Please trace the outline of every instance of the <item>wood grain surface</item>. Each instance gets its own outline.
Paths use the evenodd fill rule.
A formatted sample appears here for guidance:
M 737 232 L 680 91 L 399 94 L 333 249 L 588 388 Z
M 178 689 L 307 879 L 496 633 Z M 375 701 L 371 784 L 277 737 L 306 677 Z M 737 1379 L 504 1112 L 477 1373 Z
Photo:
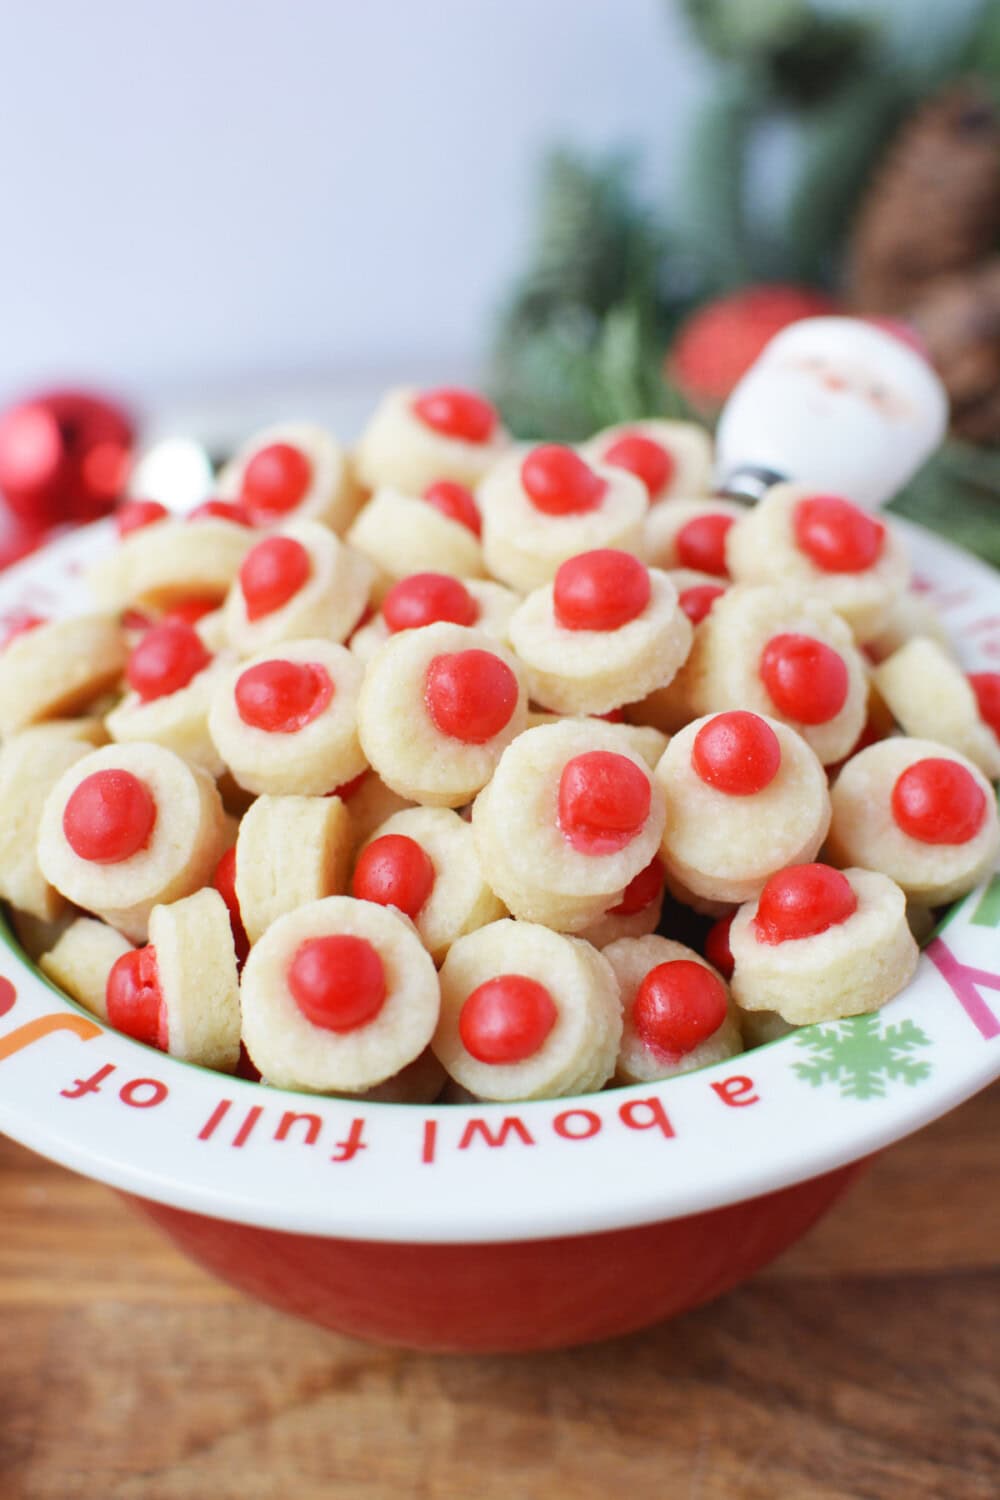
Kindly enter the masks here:
M 1000 1086 L 884 1155 L 813 1234 L 755 1281 L 712 1305 L 643 1334 L 589 1349 L 532 1357 L 433 1357 L 376 1348 L 332 1336 L 250 1303 L 193 1268 L 107 1191 L 5 1143 L 0 1146 L 0 1500 L 453 1500 L 974 1500 L 998 1500 L 1000 1486 Z

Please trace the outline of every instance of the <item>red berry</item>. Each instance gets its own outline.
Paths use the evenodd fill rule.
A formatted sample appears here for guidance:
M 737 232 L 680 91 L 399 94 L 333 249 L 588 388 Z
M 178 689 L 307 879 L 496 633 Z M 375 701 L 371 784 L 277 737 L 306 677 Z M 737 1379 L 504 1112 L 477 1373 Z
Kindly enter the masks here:
M 454 388 L 438 388 L 423 393 L 414 400 L 412 410 L 425 425 L 447 437 L 474 444 L 486 443 L 492 437 L 497 421 L 497 415 L 493 406 L 482 397 L 471 391 Z
M 164 518 L 169 515 L 167 508 L 158 501 L 138 499 L 124 502 L 117 508 L 114 518 L 118 535 L 122 537 Z
M 312 566 L 309 552 L 300 542 L 291 537 L 271 536 L 257 543 L 246 555 L 239 570 L 240 587 L 244 597 L 248 621 L 253 621 L 272 613 L 285 605 L 303 586 L 311 576 Z
M 786 633 L 773 637 L 764 649 L 759 662 L 759 675 L 777 711 L 784 716 L 806 725 L 826 724 L 839 713 L 847 700 L 849 685 L 847 666 L 839 653 L 821 641 L 801 634 Z
M 435 882 L 435 867 L 425 849 L 411 837 L 395 834 L 386 834 L 370 843 L 359 858 L 352 878 L 352 893 L 357 899 L 398 908 L 411 918 L 416 918 L 429 898 Z
M 313 473 L 311 461 L 298 447 L 288 443 L 278 442 L 263 447 L 254 454 L 244 468 L 241 487 L 242 498 L 252 513 L 266 519 L 286 514 L 300 504 L 305 497 L 312 481 Z
M 676 534 L 675 543 L 678 562 L 680 566 L 722 577 L 728 577 L 725 544 L 726 535 L 734 523 L 734 517 L 723 513 L 713 513 L 694 517 L 683 525 Z
M 1000 737 L 1000 673 L 988 672 L 970 674 L 968 679 L 976 698 L 979 715 L 994 734 Z
M 602 453 L 602 462 L 626 470 L 640 479 L 646 488 L 650 501 L 656 499 L 670 482 L 675 471 L 675 462 L 670 452 L 659 443 L 639 432 L 630 432 L 622 435 Z
M 70 846 L 81 859 L 100 864 L 121 863 L 147 846 L 157 817 L 156 803 L 147 785 L 133 774 L 123 769 L 108 769 L 95 772 L 79 783 L 68 799 L 63 816 L 63 831 Z
M 371 1022 L 382 1010 L 386 993 L 385 972 L 379 953 L 366 939 L 350 935 L 332 935 L 307 940 L 300 945 L 288 969 L 287 982 L 292 996 L 302 1013 L 314 1026 L 340 1033 L 353 1031 Z
M 218 600 L 211 598 L 202 598 L 194 597 L 173 605 L 164 617 L 164 623 L 174 623 L 179 622 L 192 625 L 219 607 Z
M 666 1058 L 682 1057 L 710 1038 L 725 1021 L 728 1010 L 727 992 L 718 976 L 697 961 L 680 959 L 665 962 L 653 968 L 642 981 L 633 1004 L 632 1021 L 639 1038 L 649 1050 Z
M 770 945 L 814 936 L 846 921 L 857 909 L 857 898 L 846 876 L 838 870 L 824 864 L 812 863 L 785 868 L 771 876 L 761 892 L 753 925 L 757 940 Z
M 657 901 L 662 893 L 664 882 L 664 871 L 660 859 L 655 856 L 650 863 L 631 880 L 625 889 L 621 902 L 609 909 L 608 915 L 632 915 L 644 910 Z
M 608 486 L 573 449 L 558 444 L 547 444 L 534 448 L 525 458 L 521 467 L 521 479 L 524 490 L 535 508 L 547 515 L 560 516 L 586 512 L 594 509 L 600 504 Z
M 966 768 L 954 760 L 934 757 L 921 760 L 908 767 L 896 780 L 891 797 L 892 814 L 897 825 L 907 835 L 926 844 L 962 845 L 975 837 L 982 827 L 987 815 L 987 800 L 982 788 Z
M 618 629 L 639 616 L 648 605 L 651 593 L 649 573 L 645 565 L 630 553 L 609 549 L 601 549 L 581 554 L 566 561 L 557 569 L 553 589 L 554 614 L 558 624 L 567 630 L 612 631 Z
M 424 492 L 423 499 L 446 517 L 464 526 L 478 537 L 482 534 L 482 522 L 478 506 L 472 493 L 467 487 L 454 481 L 442 480 L 431 484 Z
M 382 603 L 381 612 L 390 633 L 419 628 L 438 621 L 446 621 L 465 626 L 473 625 L 479 616 L 479 605 L 461 581 L 447 574 L 425 572 L 411 575 L 401 580 L 391 588 Z
M 126 672 L 128 683 L 145 703 L 184 689 L 213 659 L 200 637 L 191 625 L 178 621 L 164 623 L 149 629 L 131 653 Z
M 716 599 L 726 591 L 724 587 L 711 584 L 692 585 L 680 593 L 679 603 L 692 625 L 698 625 L 709 613 Z
M 868 570 L 878 561 L 885 539 L 885 526 L 847 500 L 834 495 L 818 495 L 801 500 L 794 509 L 793 527 L 796 544 L 820 570 L 833 573 L 853 573 Z
M 466 743 L 483 744 L 501 732 L 510 721 L 518 702 L 518 682 L 510 667 L 497 656 L 486 650 L 471 649 L 435 656 L 426 671 L 424 699 L 429 715 L 441 733 Z
M 168 1044 L 165 1010 L 159 977 L 155 947 L 147 946 L 120 955 L 110 970 L 106 985 L 107 1018 L 112 1027 L 138 1041 L 166 1052 Z
M 649 775 L 628 757 L 610 751 L 590 751 L 577 756 L 567 762 L 561 774 L 558 795 L 558 827 L 573 847 L 584 854 L 598 855 L 616 852 L 626 847 L 643 828 L 652 803 Z
M 557 1008 L 549 990 L 533 979 L 519 974 L 506 974 L 484 982 L 469 994 L 462 1006 L 459 1019 L 459 1033 L 466 1050 L 480 1062 L 501 1066 L 520 1063 L 535 1055 L 544 1044 L 558 1018 Z
M 243 671 L 235 684 L 235 702 L 240 719 L 249 726 L 273 733 L 295 733 L 317 718 L 328 706 L 334 695 L 334 684 L 322 664 L 275 659 L 260 663 Z
M 692 766 L 701 780 L 727 795 L 743 796 L 756 794 L 768 786 L 777 774 L 781 763 L 780 743 L 774 731 L 762 718 L 748 711 L 738 710 L 717 714 L 701 727 L 695 738 L 692 754 Z
M 735 913 L 717 920 L 709 930 L 705 938 L 705 956 L 708 962 L 728 980 L 732 977 L 735 965 L 730 945 L 730 931 Z
M 250 513 L 246 506 L 238 501 L 229 501 L 217 498 L 211 498 L 200 503 L 189 514 L 187 519 L 191 521 L 214 518 L 227 520 L 234 524 L 248 527 L 253 524 Z
M 212 882 L 215 889 L 222 897 L 227 907 L 237 960 L 240 965 L 245 961 L 250 947 L 249 940 L 243 924 L 236 888 L 236 849 L 234 845 L 222 855 L 216 867 Z

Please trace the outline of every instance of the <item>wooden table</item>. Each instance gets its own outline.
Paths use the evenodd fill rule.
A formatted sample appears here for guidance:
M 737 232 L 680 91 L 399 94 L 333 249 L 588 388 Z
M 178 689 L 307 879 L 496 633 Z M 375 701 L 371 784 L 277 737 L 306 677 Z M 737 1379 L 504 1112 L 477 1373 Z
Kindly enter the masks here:
M 248 1302 L 194 1269 L 105 1190 L 9 1145 L 0 1146 L 0 1497 L 5 1500 L 422 1500 L 877 1500 L 996 1500 L 1000 1493 L 1000 1090 L 999 1086 L 886 1155 L 825 1223 L 756 1282 L 670 1324 L 605 1346 L 538 1357 L 440 1358 L 373 1348 L 328 1335 Z

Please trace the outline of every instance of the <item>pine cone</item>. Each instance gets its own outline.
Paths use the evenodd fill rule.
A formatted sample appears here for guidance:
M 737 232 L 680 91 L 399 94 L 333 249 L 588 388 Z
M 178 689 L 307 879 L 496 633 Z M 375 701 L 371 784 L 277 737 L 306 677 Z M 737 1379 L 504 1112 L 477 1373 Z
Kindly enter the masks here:
M 958 83 L 920 108 L 899 131 L 864 196 L 853 232 L 849 261 L 849 290 L 852 303 L 861 312 L 893 315 L 907 312 L 934 281 L 975 265 L 996 247 L 1000 229 L 1000 113 L 986 92 L 973 80 Z
M 952 406 L 952 431 L 972 442 L 984 444 L 1000 444 L 1000 255 L 995 255 L 970 271 L 940 280 L 908 311 L 908 319 L 924 339 L 930 355 L 949 392 Z

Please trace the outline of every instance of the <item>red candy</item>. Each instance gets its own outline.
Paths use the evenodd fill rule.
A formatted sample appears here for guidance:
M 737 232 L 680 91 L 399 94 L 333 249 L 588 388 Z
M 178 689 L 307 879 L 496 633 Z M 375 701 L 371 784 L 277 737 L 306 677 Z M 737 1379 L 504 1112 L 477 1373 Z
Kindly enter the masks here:
M 240 586 L 244 597 L 248 621 L 254 621 L 282 608 L 302 587 L 311 576 L 312 566 L 308 550 L 294 538 L 274 536 L 257 543 L 243 560 L 239 572 Z
M 759 716 L 744 710 L 719 713 L 701 727 L 695 738 L 692 754 L 693 768 L 702 781 L 728 795 L 746 796 L 756 794 L 768 786 L 777 774 L 781 763 L 780 743 L 772 728 Z
M 550 993 L 542 984 L 524 975 L 506 974 L 487 981 L 472 991 L 463 1003 L 459 1019 L 459 1033 L 466 1050 L 480 1062 L 501 1066 L 520 1063 L 535 1055 L 545 1042 L 558 1018 L 558 1010 Z
M 765 885 L 759 899 L 757 913 L 753 921 L 755 935 L 759 941 L 771 945 L 815 936 L 847 920 L 857 909 L 857 899 L 848 879 L 838 870 L 824 864 L 812 863 L 787 868 L 771 876 Z
M 479 538 L 481 534 L 482 526 L 481 516 L 473 494 L 467 487 L 454 481 L 442 480 L 431 484 L 424 492 L 423 499 L 446 517 L 464 526 Z
M 460 580 L 449 575 L 432 572 L 412 574 L 401 580 L 391 588 L 383 601 L 381 613 L 391 633 L 417 628 L 441 621 L 467 626 L 473 625 L 479 616 L 479 605 Z
M 845 573 L 861 572 L 873 566 L 881 554 L 885 537 L 884 525 L 845 499 L 830 495 L 820 495 L 802 499 L 794 509 L 793 528 L 797 545 L 819 569 L 826 572 Z
M 662 892 L 664 884 L 664 871 L 660 859 L 655 856 L 650 863 L 631 880 L 625 889 L 621 902 L 609 909 L 608 915 L 632 915 L 644 910 L 658 900 Z
M 497 421 L 496 411 L 490 403 L 474 392 L 456 388 L 437 388 L 423 393 L 414 400 L 412 407 L 414 412 L 425 425 L 447 437 L 475 444 L 485 444 L 493 434 Z
M 235 845 L 223 854 L 217 865 L 212 882 L 215 889 L 222 897 L 227 907 L 237 960 L 240 965 L 244 962 L 249 952 L 250 944 L 243 923 L 236 888 L 236 849 Z
M 632 1010 L 632 1021 L 638 1036 L 649 1050 L 668 1059 L 675 1059 L 689 1053 L 712 1036 L 726 1019 L 728 1006 L 725 987 L 716 975 L 696 961 L 680 959 L 659 964 L 646 975 L 639 988 Z
M 650 810 L 651 794 L 649 776 L 630 759 L 615 752 L 591 750 L 567 761 L 560 779 L 558 797 L 558 827 L 573 847 L 584 854 L 598 855 L 621 851 L 642 830 Z
M 164 618 L 164 623 L 180 622 L 192 625 L 209 613 L 213 612 L 218 606 L 217 599 L 193 597 L 172 606 Z
M 435 882 L 435 868 L 425 849 L 413 839 L 403 835 L 388 834 L 374 840 L 359 857 L 352 879 L 352 893 L 357 899 L 397 908 L 413 919 L 419 914 L 429 898 Z
M 631 554 L 611 549 L 601 549 L 577 555 L 563 563 L 556 573 L 553 590 L 554 613 L 558 625 L 570 630 L 613 631 L 636 619 L 648 605 L 651 591 L 648 568 Z
M 650 500 L 658 496 L 671 480 L 676 467 L 672 455 L 659 443 L 639 432 L 629 432 L 621 436 L 604 451 L 602 458 L 604 463 L 629 471 L 643 482 Z
M 956 761 L 942 757 L 923 759 L 910 766 L 896 779 L 891 798 L 892 815 L 898 827 L 907 835 L 926 844 L 962 845 L 975 837 L 982 827 L 987 814 L 987 801 L 983 790 L 967 769 Z
M 725 546 L 726 535 L 734 523 L 734 517 L 721 513 L 695 516 L 680 528 L 674 541 L 679 565 L 721 577 L 728 577 Z
M 708 615 L 716 599 L 726 591 L 723 586 L 710 584 L 692 585 L 681 592 L 679 598 L 679 603 L 692 625 L 697 625 Z
M 982 672 L 969 675 L 968 680 L 976 698 L 979 715 L 996 736 L 1000 737 L 1000 673 Z
M 846 664 L 838 652 L 819 640 L 805 635 L 788 633 L 772 637 L 760 657 L 759 673 L 767 692 L 779 713 L 807 726 L 827 723 L 839 713 L 848 699 L 849 679 Z
M 126 672 L 128 683 L 145 703 L 184 689 L 197 674 L 210 664 L 212 657 L 200 637 L 191 625 L 178 621 L 164 623 L 149 629 L 131 653 Z
M 190 521 L 214 518 L 227 520 L 234 524 L 248 527 L 253 524 L 250 513 L 245 505 L 237 501 L 229 501 L 216 498 L 212 498 L 202 502 L 191 511 L 188 517 Z
M 111 968 L 106 985 L 106 1000 L 108 1021 L 116 1029 L 138 1041 L 166 1052 L 168 1044 L 165 1009 L 160 985 L 155 947 L 146 946 L 121 955 Z
M 115 524 L 119 536 L 124 537 L 134 531 L 167 517 L 169 513 L 166 507 L 158 501 L 139 499 L 128 501 L 119 506 L 115 513 Z
M 253 455 L 243 471 L 242 484 L 242 499 L 253 513 L 265 519 L 283 515 L 292 510 L 304 499 L 312 481 L 312 463 L 301 450 L 289 443 L 280 442 L 266 446 Z
M 246 669 L 236 681 L 235 700 L 239 716 L 248 726 L 274 733 L 295 733 L 317 718 L 327 707 L 334 695 L 334 685 L 325 667 L 317 663 L 270 660 Z
M 366 939 L 349 935 L 331 935 L 307 940 L 300 945 L 288 969 L 287 982 L 292 996 L 301 1011 L 314 1026 L 339 1033 L 350 1032 L 371 1022 L 383 1008 L 386 991 L 384 967 L 377 951 Z
M 705 957 L 728 981 L 732 976 L 735 965 L 730 945 L 730 931 L 735 913 L 715 922 L 706 935 L 705 940 Z
M 68 799 L 63 816 L 63 830 L 69 845 L 79 857 L 92 863 L 111 864 L 122 862 L 147 846 L 157 817 L 156 803 L 147 785 L 132 773 L 121 769 L 108 769 L 95 772 L 79 783 Z
M 429 715 L 438 729 L 447 736 L 471 744 L 483 744 L 501 732 L 508 724 L 516 708 L 518 697 L 518 681 L 507 664 L 491 652 L 479 648 L 435 656 L 426 673 L 424 698 Z
M 369 774 L 369 769 L 367 768 L 349 781 L 340 785 L 325 795 L 330 796 L 338 796 L 343 802 L 349 802 L 361 789 Z
M 587 512 L 599 506 L 608 486 L 573 449 L 558 444 L 546 444 L 535 448 L 525 458 L 521 467 L 521 479 L 523 487 L 534 507 L 545 514 L 559 516 Z

